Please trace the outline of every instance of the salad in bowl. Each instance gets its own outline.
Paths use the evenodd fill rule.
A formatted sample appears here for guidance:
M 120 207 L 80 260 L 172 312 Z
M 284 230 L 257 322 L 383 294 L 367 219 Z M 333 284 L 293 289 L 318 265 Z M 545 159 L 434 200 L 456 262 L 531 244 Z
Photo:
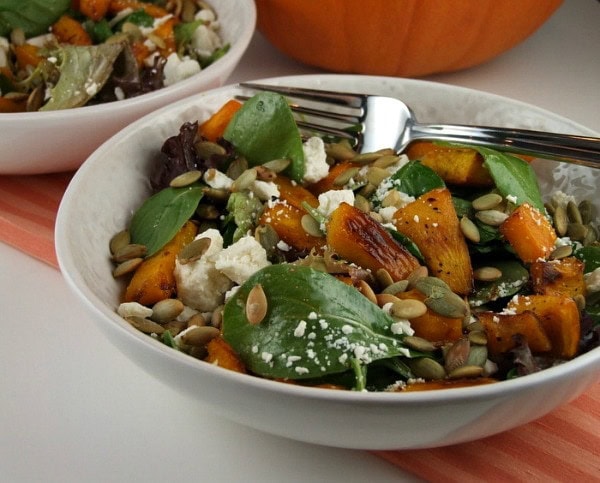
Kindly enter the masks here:
M 149 175 L 153 194 L 138 207 L 127 226 L 110 240 L 115 277 L 128 280 L 118 312 L 134 327 L 177 351 L 229 369 L 286 383 L 345 390 L 402 392 L 481 385 L 525 376 L 572 359 L 598 346 L 600 295 L 600 248 L 595 210 L 591 202 L 557 190 L 543 197 L 529 159 L 484 148 L 431 142 L 415 142 L 402 154 L 390 149 L 358 154 L 346 140 L 324 138 L 299 130 L 285 97 L 268 92 L 255 95 L 243 104 L 232 98 L 207 120 L 186 122 L 162 144 L 159 166 Z

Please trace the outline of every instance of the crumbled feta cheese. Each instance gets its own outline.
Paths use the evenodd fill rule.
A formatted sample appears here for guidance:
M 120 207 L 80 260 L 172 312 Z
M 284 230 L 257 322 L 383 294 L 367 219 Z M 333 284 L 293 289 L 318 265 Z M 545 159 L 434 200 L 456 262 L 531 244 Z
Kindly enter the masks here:
M 215 263 L 216 269 L 238 284 L 242 284 L 252 275 L 259 270 L 271 264 L 268 260 L 266 251 L 258 241 L 252 236 L 246 235 L 222 251 L 216 256 Z
M 217 189 L 223 189 L 227 190 L 230 189 L 233 183 L 233 179 L 232 179 L 225 174 L 218 170 L 213 168 L 209 168 L 203 176 L 203 180 L 212 188 Z
M 312 137 L 303 143 L 303 149 L 305 161 L 305 171 L 303 179 L 309 183 L 314 183 L 327 176 L 329 169 L 326 159 L 327 157 L 323 140 L 317 137 Z
M 192 36 L 191 43 L 192 47 L 200 57 L 207 58 L 211 56 L 214 51 L 222 47 L 222 42 L 218 34 L 214 30 L 203 24 L 196 28 Z
M 152 309 L 141 304 L 137 302 L 124 302 L 119 305 L 117 312 L 122 317 L 131 317 L 133 316 L 146 318 L 147 317 L 151 317 L 153 313 Z
M 51 33 L 48 33 L 28 38 L 26 42 L 28 44 L 30 44 L 40 48 L 46 47 L 49 43 L 50 44 L 56 43 L 56 36 Z
M 255 180 L 250 187 L 250 189 L 261 201 L 265 201 L 270 200 L 274 198 L 278 198 L 280 194 L 279 190 L 277 186 L 274 182 L 270 181 Z
M 510 195 L 510 194 L 506 196 L 507 201 L 508 201 L 514 204 L 517 204 L 518 200 L 516 196 L 514 195 Z
M 294 336 L 297 337 L 302 337 L 304 336 L 307 325 L 306 321 L 302 320 L 298 323 L 298 324 L 294 331 Z
M 195 238 L 210 238 L 211 242 L 205 253 L 197 260 L 182 264 L 176 260 L 175 274 L 179 297 L 184 304 L 201 311 L 212 311 L 223 302 L 225 294 L 233 285 L 230 279 L 218 270 L 215 266 L 215 261 L 223 248 L 223 240 L 218 230 L 214 229 L 209 229 L 200 234 Z
M 121 100 L 125 99 L 125 94 L 122 88 L 118 86 L 117 85 L 114 89 L 114 93 L 117 100 Z
M 207 8 L 198 11 L 195 15 L 195 20 L 201 20 L 207 23 L 215 22 L 216 18 L 216 17 L 213 11 Z
M 335 211 L 342 202 L 346 202 L 350 205 L 354 205 L 354 191 L 346 189 L 342 189 L 340 190 L 330 190 L 318 196 L 319 205 L 317 209 L 322 214 L 328 218 L 334 210 Z
M 586 283 L 586 288 L 589 293 L 596 292 L 600 291 L 600 266 L 593 271 L 584 275 L 585 285 Z
M 285 242 L 286 241 L 280 240 L 279 240 L 276 245 L 279 250 L 286 252 L 290 250 L 291 248 L 292 247 Z
M 163 69 L 164 85 L 169 86 L 197 74 L 201 69 L 200 64 L 195 60 L 188 57 L 181 59 L 179 57 L 176 53 L 171 53 L 168 57 Z
M 393 222 L 393 217 L 394 213 L 399 209 L 394 206 L 388 206 L 390 207 L 386 207 L 379 209 L 378 213 L 380 214 L 384 222 L 387 223 Z

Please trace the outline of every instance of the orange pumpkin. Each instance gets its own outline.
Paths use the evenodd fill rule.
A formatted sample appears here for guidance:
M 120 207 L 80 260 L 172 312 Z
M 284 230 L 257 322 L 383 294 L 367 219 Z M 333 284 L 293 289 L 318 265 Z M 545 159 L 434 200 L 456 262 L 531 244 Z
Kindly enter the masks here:
M 475 2 L 471 0 L 455 0 L 444 2 L 436 0 L 372 0 L 368 3 L 361 0 L 256 0 L 258 14 L 257 23 L 259 29 L 271 43 L 287 55 L 307 64 L 338 72 L 414 77 L 463 69 L 485 62 L 520 43 L 544 23 L 561 4 L 563 0 L 482 0 Z

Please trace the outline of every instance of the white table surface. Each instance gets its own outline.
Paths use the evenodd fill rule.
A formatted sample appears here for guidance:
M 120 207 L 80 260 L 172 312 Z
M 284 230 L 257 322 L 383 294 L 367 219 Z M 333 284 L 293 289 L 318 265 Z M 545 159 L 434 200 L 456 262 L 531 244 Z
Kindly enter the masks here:
M 411 481 L 412 477 L 368 452 L 319 447 L 263 434 L 198 410 L 194 402 L 162 385 L 129 361 L 104 338 L 72 298 L 58 271 L 0 243 L 0 317 L 2 332 L 0 339 L 0 481 L 15 482 L 43 481 L 47 482 L 222 481 Z M 566 0 L 564 5 L 537 33 L 508 53 L 484 65 L 462 72 L 433 76 L 431 80 L 473 88 L 510 97 L 551 110 L 600 132 L 600 2 L 593 0 Z M 320 72 L 280 55 L 257 33 L 246 55 L 230 82 L 266 77 Z

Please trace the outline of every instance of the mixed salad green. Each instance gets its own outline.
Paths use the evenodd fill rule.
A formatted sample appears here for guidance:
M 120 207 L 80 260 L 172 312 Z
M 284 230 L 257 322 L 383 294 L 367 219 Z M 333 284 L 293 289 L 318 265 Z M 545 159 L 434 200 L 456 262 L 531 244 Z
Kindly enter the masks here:
M 301 384 L 373 391 L 406 389 L 425 382 L 473 384 L 495 381 L 528 374 L 564 361 L 598 346 L 600 330 L 600 246 L 596 240 L 596 220 L 589 203 L 562 193 L 549 194 L 545 204 L 532 167 L 523 159 L 489 149 L 447 145 L 442 148 L 475 150 L 491 180 L 489 187 L 451 185 L 421 159 L 411 159 L 388 150 L 364 156 L 353 152 L 350 146 L 336 139 L 320 139 L 325 169 L 315 178 L 315 152 L 307 147 L 315 138 L 300 131 L 283 96 L 261 92 L 245 103 L 234 115 L 218 140 L 206 140 L 199 122 L 189 122 L 163 144 L 161 164 L 151 178 L 154 194 L 133 214 L 126 246 L 143 246 L 146 250 L 131 270 L 120 270 L 118 274 L 132 278 L 118 312 L 135 326 L 179 351 L 231 368 L 227 360 L 235 359 L 237 368 L 257 376 Z M 427 247 L 403 233 L 398 212 L 447 190 L 452 194 L 453 216 L 442 219 L 450 225 L 468 217 L 477 230 L 477 240 L 461 232 L 457 237 L 467 247 L 472 276 L 468 293 L 456 293 L 428 262 Z M 166 272 L 176 283 L 160 298 L 182 302 L 170 317 L 157 316 L 160 300 L 144 299 L 144 293 L 129 290 L 141 269 L 174 248 L 170 245 L 190 220 L 196 228 Z M 524 262 L 500 225 L 522 206 L 544 217 L 556 242 L 546 258 Z M 562 322 L 534 309 L 525 310 L 546 346 L 541 351 L 526 325 L 510 329 L 506 349 L 498 350 L 496 326 L 506 321 L 507 328 L 521 315 L 519 302 L 544 296 L 543 302 L 576 305 L 576 319 L 567 329 L 576 334 L 573 354 L 556 352 Z M 394 267 L 361 266 L 360 262 L 387 250 L 413 261 L 417 268 L 401 276 L 392 276 Z M 568 207 L 578 206 L 578 223 L 586 228 L 585 235 L 557 233 L 555 213 Z M 475 202 L 492 193 L 501 200 L 493 209 L 503 215 L 497 224 L 476 217 Z M 182 255 L 193 239 L 205 241 L 196 253 Z M 347 239 L 339 240 L 339 220 L 358 229 L 346 232 Z M 537 280 L 533 266 L 560 274 Z M 560 272 L 564 259 L 578 272 L 568 277 Z M 350 246 L 344 259 L 336 247 Z M 151 270 L 144 277 L 165 281 Z M 483 267 L 493 277 L 477 277 Z M 196 344 L 193 331 L 204 334 Z M 557 277 L 565 283 L 556 288 Z M 352 214 L 340 219 L 343 210 Z

